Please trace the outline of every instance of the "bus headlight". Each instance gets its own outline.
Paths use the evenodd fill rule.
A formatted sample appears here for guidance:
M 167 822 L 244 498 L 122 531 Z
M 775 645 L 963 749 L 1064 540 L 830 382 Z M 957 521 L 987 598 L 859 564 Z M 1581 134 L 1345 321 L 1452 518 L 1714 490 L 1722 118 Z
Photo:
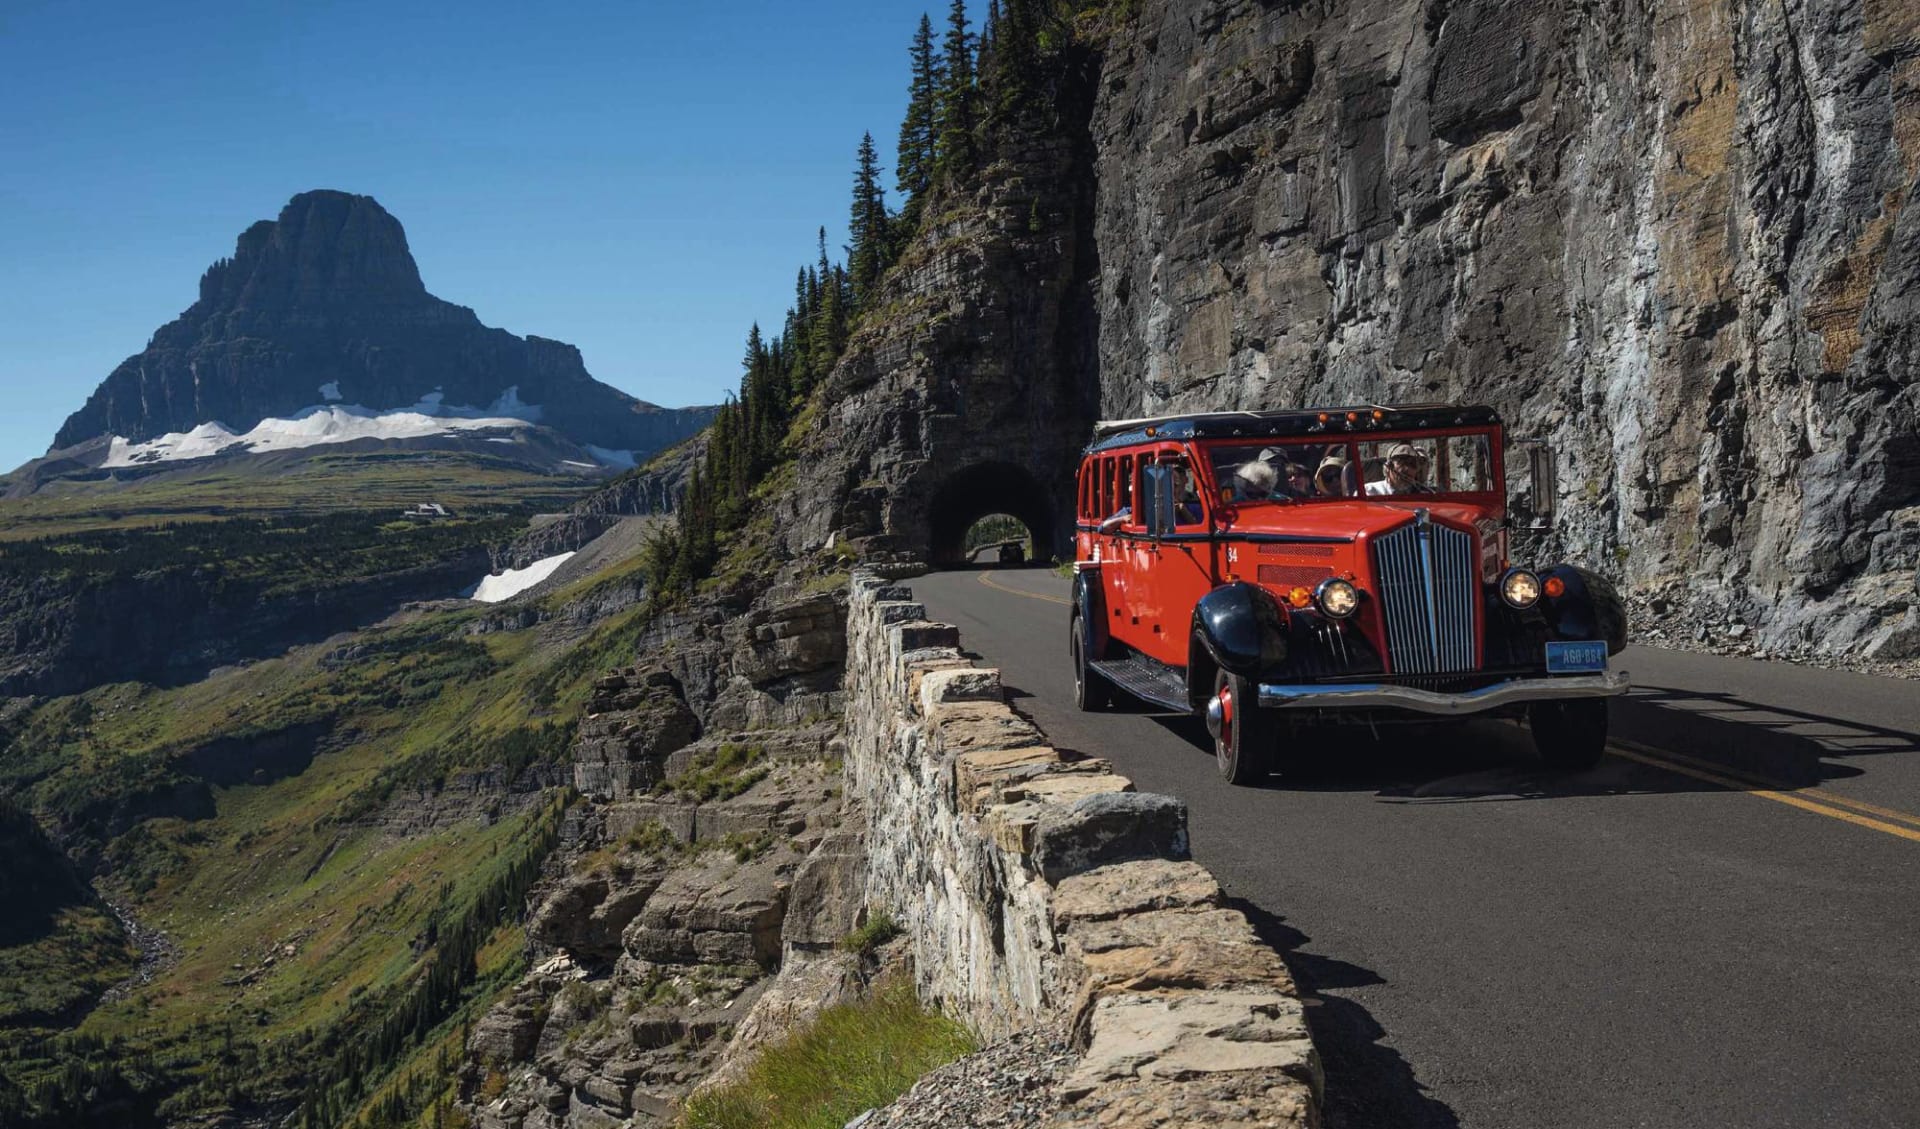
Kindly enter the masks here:
M 1507 572 L 1500 582 L 1500 590 L 1503 601 L 1513 608 L 1523 610 L 1534 606 L 1540 599 L 1542 588 L 1539 577 L 1530 570 L 1516 568 Z
M 1343 579 L 1331 578 L 1322 582 L 1315 591 L 1314 600 L 1320 611 L 1330 618 L 1343 619 L 1352 615 L 1357 609 L 1359 602 L 1359 592 L 1354 585 Z

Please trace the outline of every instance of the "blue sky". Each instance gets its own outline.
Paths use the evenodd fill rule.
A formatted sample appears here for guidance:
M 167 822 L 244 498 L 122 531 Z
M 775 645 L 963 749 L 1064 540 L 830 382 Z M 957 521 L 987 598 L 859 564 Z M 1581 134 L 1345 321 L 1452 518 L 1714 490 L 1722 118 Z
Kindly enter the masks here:
M 946 8 L 923 0 L 535 5 L 524 3 L 77 4 L 11 0 L 0 7 L 0 398 L 0 470 L 35 457 L 102 378 L 194 300 L 199 276 L 253 220 L 272 218 L 295 192 L 324 186 L 372 195 L 401 220 L 429 291 L 475 310 L 483 323 L 578 344 L 593 375 L 642 398 L 672 406 L 714 401 L 734 385 L 748 324 L 778 324 L 822 222 L 839 258 L 859 137 L 869 129 L 889 165 L 905 100 L 908 46 L 921 11 Z

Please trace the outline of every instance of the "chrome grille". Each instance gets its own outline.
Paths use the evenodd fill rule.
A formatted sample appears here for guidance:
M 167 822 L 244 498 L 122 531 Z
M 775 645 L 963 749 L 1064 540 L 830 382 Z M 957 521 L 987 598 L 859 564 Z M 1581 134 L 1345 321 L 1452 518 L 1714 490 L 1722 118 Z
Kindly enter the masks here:
M 1433 674 L 1476 670 L 1474 601 L 1475 561 L 1472 535 L 1431 522 L 1423 509 L 1413 523 L 1371 539 L 1387 629 L 1388 661 L 1395 674 Z

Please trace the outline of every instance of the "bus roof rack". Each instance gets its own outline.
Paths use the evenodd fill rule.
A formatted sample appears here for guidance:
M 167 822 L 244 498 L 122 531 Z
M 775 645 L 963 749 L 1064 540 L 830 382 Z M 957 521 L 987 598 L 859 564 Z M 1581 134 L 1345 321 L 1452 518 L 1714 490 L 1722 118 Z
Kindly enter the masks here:
M 1274 438 L 1382 430 L 1400 430 L 1499 424 L 1498 410 L 1486 405 L 1460 405 L 1435 402 L 1393 405 L 1366 405 L 1288 410 L 1190 413 L 1132 419 L 1101 421 L 1095 425 L 1094 438 L 1087 451 L 1127 445 L 1156 439 L 1243 438 Z

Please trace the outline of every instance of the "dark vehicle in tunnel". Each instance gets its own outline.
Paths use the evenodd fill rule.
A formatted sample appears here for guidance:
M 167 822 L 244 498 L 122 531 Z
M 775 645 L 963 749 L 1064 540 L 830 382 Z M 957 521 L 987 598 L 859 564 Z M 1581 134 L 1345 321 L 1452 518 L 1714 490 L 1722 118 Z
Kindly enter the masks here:
M 1572 564 L 1515 563 L 1508 552 L 1513 533 L 1548 528 L 1554 491 L 1552 454 L 1542 443 L 1509 441 L 1496 411 L 1488 407 L 1425 404 L 1296 411 L 1215 413 L 1102 423 L 1083 456 L 1077 480 L 1071 649 L 1080 709 L 1104 709 L 1117 689 L 1168 709 L 1200 711 L 1213 735 L 1220 773 L 1232 783 L 1254 782 L 1281 766 L 1301 724 L 1398 722 L 1525 714 L 1542 761 L 1562 769 L 1593 765 L 1606 745 L 1608 697 L 1626 692 L 1628 675 L 1609 666 L 1626 641 L 1625 610 L 1606 579 Z M 1508 459 L 1525 464 L 1509 496 Z

